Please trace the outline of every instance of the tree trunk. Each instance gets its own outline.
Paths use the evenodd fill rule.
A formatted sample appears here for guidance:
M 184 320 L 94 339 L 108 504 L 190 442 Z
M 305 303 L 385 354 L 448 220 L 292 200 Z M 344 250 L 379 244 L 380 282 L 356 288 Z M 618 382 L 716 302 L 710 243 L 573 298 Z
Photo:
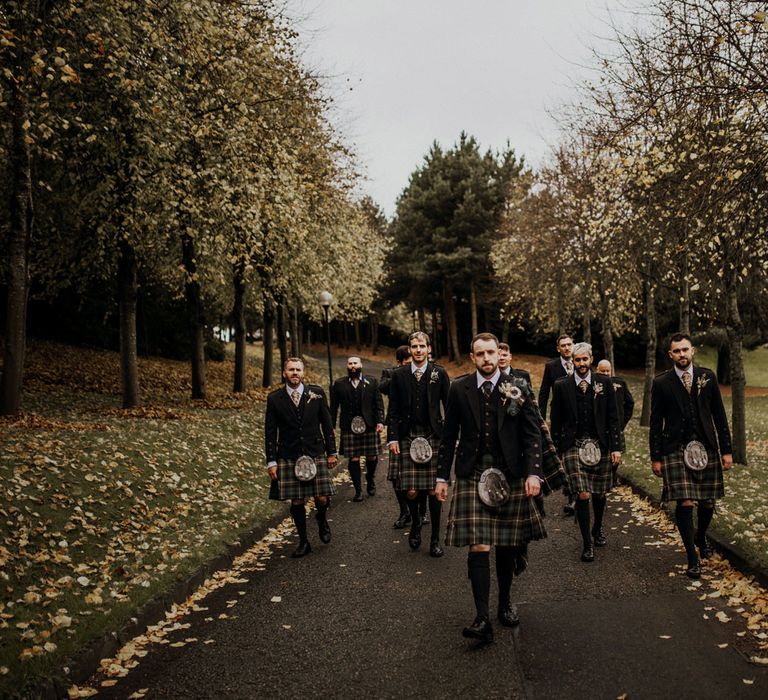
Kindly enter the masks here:
M 233 392 L 238 393 L 246 391 L 246 337 L 245 304 L 246 283 L 245 278 L 245 266 L 241 261 L 235 265 L 233 278 L 234 292 L 233 317 L 235 345 L 235 362 Z
M 718 347 L 717 364 L 717 375 L 718 383 L 724 385 L 731 385 L 730 366 L 730 345 L 726 342 Z
M 10 158 L 11 164 L 11 178 L 10 227 L 7 252 L 8 264 L 8 286 L 5 322 L 2 378 L 0 382 L 0 415 L 14 415 L 19 413 L 21 406 L 21 396 L 26 347 L 26 321 L 29 284 L 29 268 L 28 251 L 31 232 L 32 212 L 31 156 L 29 146 L 25 140 L 27 135 L 28 101 L 26 83 L 13 81 L 10 96 L 11 128 Z M 22 50 L 23 56 L 19 75 L 26 75 L 29 62 L 27 52 Z
M 369 318 L 370 318 L 371 335 L 371 351 L 374 355 L 378 353 L 379 345 L 379 328 L 378 319 L 376 314 L 371 314 Z
M 477 298 L 477 294 L 474 279 L 470 279 L 470 300 L 471 322 L 471 337 L 474 338 L 478 332 L 478 317 Z
M 350 345 L 349 334 L 349 324 L 345 321 L 341 321 L 342 325 L 343 337 L 343 348 L 348 349 Z
M 262 383 L 262 387 L 268 387 L 272 385 L 273 362 L 274 353 L 272 340 L 274 331 L 274 302 L 267 292 L 264 292 L 263 331 L 263 352 L 264 358 L 263 362 Z
M 683 257 L 682 274 L 682 280 L 680 290 L 679 321 L 679 332 L 690 335 L 690 287 L 688 279 L 688 263 L 689 265 L 688 253 L 686 252 Z
M 284 366 L 288 356 L 286 333 L 286 310 L 284 301 L 282 298 L 277 301 L 277 338 L 281 371 Z
M 189 320 L 191 351 L 192 399 L 205 399 L 207 391 L 205 356 L 205 327 L 203 315 L 200 285 L 197 278 L 194 241 L 188 234 L 182 234 L 182 245 L 183 263 L 186 275 L 185 290 Z
M 510 344 L 510 322 L 507 318 L 503 320 L 501 342 L 506 342 L 504 343 Z
M 301 357 L 301 343 L 299 315 L 300 314 L 298 304 L 297 302 L 293 307 L 291 315 L 291 329 L 290 333 L 291 337 L 291 355 L 294 357 Z
M 140 402 L 140 393 L 137 357 L 137 317 L 138 271 L 134 248 L 122 238 L 119 243 L 118 280 L 120 367 L 122 394 L 122 408 L 133 408 L 138 406 Z
M 727 329 L 730 348 L 730 367 L 732 398 L 732 441 L 734 463 L 747 464 L 746 435 L 746 408 L 745 397 L 746 381 L 743 358 L 743 325 L 738 304 L 737 289 L 735 281 L 730 283 L 727 291 L 728 297 Z
M 644 284 L 645 290 L 646 342 L 644 387 L 642 409 L 640 419 L 641 426 L 648 427 L 650 423 L 651 395 L 653 380 L 655 376 L 656 362 L 657 338 L 655 298 L 655 290 L 653 284 L 647 279 Z
M 456 316 L 455 303 L 453 297 L 453 291 L 450 285 L 444 281 L 445 315 L 448 332 L 449 348 L 449 359 L 453 361 L 457 364 L 460 364 L 460 352 L 459 348 Z
M 433 357 L 436 359 L 441 357 L 442 353 L 442 342 L 441 335 L 438 329 L 437 316 L 437 312 L 434 306 L 431 310 L 432 336 Z
M 614 351 L 614 346 L 612 328 L 610 316 L 610 302 L 608 293 L 601 293 L 601 318 L 602 336 L 604 348 L 604 357 L 610 362 L 615 374 Z
M 355 319 L 353 323 L 355 340 L 355 345 L 357 350 L 360 351 L 362 348 L 360 329 L 360 324 L 358 319 Z
M 591 324 L 591 316 L 589 311 L 586 307 L 583 314 L 582 323 L 582 329 L 583 341 L 590 344 L 592 343 Z

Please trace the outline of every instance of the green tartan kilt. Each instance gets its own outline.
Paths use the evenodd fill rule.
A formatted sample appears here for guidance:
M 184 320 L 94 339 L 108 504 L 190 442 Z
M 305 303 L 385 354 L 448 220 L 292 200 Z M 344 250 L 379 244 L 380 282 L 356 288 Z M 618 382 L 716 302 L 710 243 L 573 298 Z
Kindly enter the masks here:
M 565 451 L 563 458 L 563 465 L 567 476 L 569 493 L 576 495 L 580 492 L 587 492 L 599 494 L 609 493 L 613 485 L 613 474 L 608 453 L 601 446 L 602 458 L 597 465 L 590 467 L 581 463 L 578 454 L 578 447 L 574 446 Z
M 513 479 L 509 483 L 511 493 L 509 501 L 500 508 L 490 509 L 483 504 L 477 492 L 477 486 L 482 472 L 476 469 L 471 478 L 458 478 L 455 483 L 449 512 L 445 544 L 453 546 L 465 546 L 476 544 L 503 546 L 522 546 L 533 540 L 544 539 L 547 535 L 543 520 L 543 516 L 534 499 L 525 496 L 524 479 Z
M 357 434 L 350 431 L 341 431 L 341 446 L 340 453 L 348 458 L 365 457 L 373 459 L 378 458 L 381 452 L 381 445 L 380 434 L 373 429 L 368 429 L 365 433 Z
M 418 433 L 415 433 L 400 441 L 400 447 L 401 453 L 399 457 L 400 465 L 400 489 L 405 490 L 434 490 L 436 481 L 439 443 L 435 436 Z M 432 449 L 432 456 L 429 462 L 421 464 L 414 462 L 410 456 L 411 441 L 417 437 L 426 437 Z
M 269 495 L 272 500 L 306 499 L 316 496 L 327 496 L 334 495 L 335 491 L 326 456 L 322 455 L 314 458 L 317 469 L 316 477 L 309 481 L 300 481 L 294 474 L 295 460 L 278 459 L 278 495 Z
M 701 471 L 696 471 L 686 468 L 683 457 L 683 445 L 678 450 L 662 458 L 663 491 L 661 497 L 663 501 L 678 500 L 710 500 L 724 498 L 724 489 L 722 465 L 716 451 L 706 445 L 708 461 L 705 469 Z
M 387 451 L 388 457 L 388 465 L 387 480 L 393 482 L 393 484 L 399 491 L 400 487 L 399 483 L 400 477 L 400 470 L 401 464 L 400 455 L 396 455 L 389 451 Z

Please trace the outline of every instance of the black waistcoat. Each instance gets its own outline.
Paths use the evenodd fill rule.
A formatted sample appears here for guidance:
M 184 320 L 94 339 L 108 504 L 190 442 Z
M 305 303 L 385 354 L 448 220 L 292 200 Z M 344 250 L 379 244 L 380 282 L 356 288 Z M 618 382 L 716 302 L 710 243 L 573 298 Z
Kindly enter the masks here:
M 491 392 L 490 396 L 486 398 L 482 388 L 478 389 L 480 399 L 481 415 L 481 427 L 479 448 L 477 452 L 477 460 L 481 462 L 484 455 L 492 455 L 494 465 L 501 464 L 501 449 L 498 434 L 497 426 L 498 414 L 498 403 L 495 392 Z
M 353 416 L 362 416 L 362 395 L 363 383 L 361 378 L 356 387 L 350 382 L 352 389 L 352 394 L 351 411 Z
M 588 384 L 587 390 L 584 394 L 578 386 L 576 392 L 577 414 L 577 438 L 590 438 L 597 439 L 598 436 L 593 407 L 594 395 L 592 385 Z
M 683 434 L 685 443 L 691 440 L 701 440 L 703 433 L 700 420 L 698 405 L 694 397 L 693 388 L 691 393 L 687 395 L 687 400 L 685 403 L 686 409 L 684 415 L 684 425 Z
M 426 376 L 422 375 L 421 380 L 417 381 L 414 373 L 411 373 L 411 385 L 410 430 L 427 431 L 431 433 L 428 406 L 428 380 Z

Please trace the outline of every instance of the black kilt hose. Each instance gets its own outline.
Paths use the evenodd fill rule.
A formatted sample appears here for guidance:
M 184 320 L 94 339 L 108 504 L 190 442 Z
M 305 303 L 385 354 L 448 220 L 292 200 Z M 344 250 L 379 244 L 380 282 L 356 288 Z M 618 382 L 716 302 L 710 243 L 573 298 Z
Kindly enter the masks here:
M 425 490 L 430 491 L 434 490 L 436 481 L 439 443 L 435 436 L 418 433 L 413 433 L 399 442 L 401 453 L 399 457 L 400 467 L 400 490 Z M 432 449 L 432 456 L 430 461 L 422 464 L 414 462 L 411 458 L 410 453 L 411 442 L 417 437 L 423 437 L 427 439 Z
M 662 457 L 662 469 L 663 483 L 662 500 L 666 501 L 675 500 L 694 500 L 698 501 L 719 499 L 724 496 L 723 472 L 721 463 L 716 451 L 707 446 L 708 463 L 705 469 L 697 472 L 686 467 L 683 458 L 683 446 L 672 454 Z
M 547 536 L 542 515 L 534 499 L 525 495 L 525 479 L 509 479 L 510 497 L 506 504 L 499 508 L 490 509 L 481 502 L 477 489 L 482 472 L 476 469 L 471 478 L 458 478 L 455 482 L 448 519 L 445 544 L 453 546 L 466 546 L 476 544 L 503 546 L 521 546 L 533 540 L 543 539 Z
M 574 446 L 565 451 L 562 459 L 565 472 L 567 476 L 569 493 L 576 495 L 580 492 L 588 492 L 596 494 L 607 494 L 613 486 L 613 475 L 608 453 L 601 446 L 601 459 L 599 463 L 593 466 L 584 465 L 578 457 L 578 446 Z
M 365 457 L 370 459 L 374 459 L 378 458 L 381 452 L 381 445 L 380 434 L 373 429 L 367 429 L 364 433 L 358 434 L 351 431 L 341 431 L 341 446 L 340 453 L 348 458 L 352 458 Z
M 278 500 L 306 499 L 316 496 L 330 496 L 335 494 L 335 490 L 327 461 L 327 457 L 323 455 L 313 458 L 318 469 L 315 478 L 309 481 L 301 481 L 296 477 L 294 472 L 295 460 L 278 459 L 277 470 L 278 495 L 270 495 L 270 499 Z

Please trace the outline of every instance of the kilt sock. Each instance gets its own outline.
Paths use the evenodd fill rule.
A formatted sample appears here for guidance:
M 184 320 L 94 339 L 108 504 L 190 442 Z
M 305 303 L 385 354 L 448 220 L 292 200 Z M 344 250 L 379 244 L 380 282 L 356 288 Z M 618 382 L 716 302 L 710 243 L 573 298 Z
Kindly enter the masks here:
M 368 487 L 374 484 L 376 468 L 378 462 L 377 458 L 366 458 L 366 480 Z
M 321 504 L 318 500 L 318 498 L 315 498 L 316 518 L 318 522 L 322 522 L 326 520 L 326 516 L 329 505 L 329 499 L 327 498 L 325 503 Z
M 472 590 L 478 618 L 489 619 L 490 574 L 489 559 L 489 552 L 474 552 L 470 551 L 468 555 L 468 576 L 471 582 Z
M 421 528 L 421 519 L 419 515 L 420 504 L 420 500 L 419 496 L 421 492 L 412 499 L 407 499 L 408 510 L 411 516 L 411 532 L 413 533 L 420 532 Z
M 576 498 L 575 504 L 576 514 L 584 545 L 587 546 L 591 544 L 590 517 L 590 500 L 586 499 Z
M 606 506 L 606 499 L 604 495 L 600 496 L 593 494 L 591 499 L 594 513 L 594 523 L 592 530 L 593 535 L 599 533 L 602 527 L 603 519 Z
M 359 459 L 349 459 L 348 465 L 349 473 L 356 493 L 361 492 L 361 468 Z
M 498 589 L 498 608 L 500 612 L 510 610 L 510 592 L 513 579 L 513 574 L 516 556 L 515 547 L 497 546 L 496 551 L 495 561 Z
M 705 537 L 708 528 L 713 518 L 714 512 L 714 504 L 710 507 L 705 506 L 700 502 L 697 509 L 697 527 L 695 539 L 697 542 L 702 543 Z
M 689 566 L 693 566 L 697 563 L 698 559 L 696 552 L 694 540 L 693 517 L 693 506 L 684 506 L 678 503 L 675 510 L 675 516 L 677 527 L 680 533 L 686 552 Z
M 394 487 L 394 491 L 399 505 L 400 511 L 400 515 L 402 516 L 406 515 L 409 511 L 408 502 L 407 497 L 405 492 Z
M 442 502 L 438 500 L 435 495 L 428 495 L 428 501 L 431 525 L 431 542 L 437 542 L 440 538 L 440 527 L 442 506 Z
M 290 507 L 290 513 L 294 521 L 300 540 L 300 544 L 307 542 L 306 513 L 304 504 L 298 505 L 292 504 Z

